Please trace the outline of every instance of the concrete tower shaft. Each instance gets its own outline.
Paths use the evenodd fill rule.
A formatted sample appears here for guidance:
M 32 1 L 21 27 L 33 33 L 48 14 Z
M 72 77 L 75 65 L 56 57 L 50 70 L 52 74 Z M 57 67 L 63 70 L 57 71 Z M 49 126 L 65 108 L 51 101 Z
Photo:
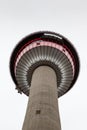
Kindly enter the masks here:
M 30 92 L 28 105 L 24 122 L 22 130 L 61 130 L 59 115 L 58 107 L 57 92 L 57 78 L 54 70 L 51 68 L 47 66 L 41 66 L 34 70 L 31 83 Z

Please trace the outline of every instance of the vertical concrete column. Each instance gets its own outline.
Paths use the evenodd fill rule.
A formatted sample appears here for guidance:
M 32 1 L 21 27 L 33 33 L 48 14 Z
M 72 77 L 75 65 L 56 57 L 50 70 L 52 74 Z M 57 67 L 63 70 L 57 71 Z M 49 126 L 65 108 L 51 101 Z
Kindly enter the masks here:
M 32 76 L 32 78 L 30 90 L 29 100 L 26 113 L 24 122 L 22 130 L 61 130 L 60 121 L 58 106 L 58 101 L 57 86 L 57 82 L 56 75 L 53 69 L 47 66 L 39 66 L 34 72 Z

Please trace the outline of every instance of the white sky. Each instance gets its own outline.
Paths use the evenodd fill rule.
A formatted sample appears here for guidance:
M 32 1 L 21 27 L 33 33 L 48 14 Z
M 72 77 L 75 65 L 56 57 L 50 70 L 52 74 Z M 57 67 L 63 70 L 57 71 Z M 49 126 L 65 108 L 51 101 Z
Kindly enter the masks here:
M 9 71 L 9 61 L 12 50 L 20 39 L 29 34 L 36 31 L 43 30 L 53 31 L 61 34 L 65 36 L 71 41 L 78 51 L 81 63 L 81 69 L 80 74 L 78 80 L 74 86 L 69 92 L 59 99 L 60 114 L 61 120 L 62 130 L 86 130 L 87 128 L 87 100 L 86 102 L 87 96 L 87 88 L 86 84 L 87 76 L 87 43 L 87 0 L 35 0 L 0 0 L 0 60 L 1 58 L 0 67 L 0 121 L 0 130 L 21 130 L 25 114 L 27 103 L 28 98 L 23 94 L 22 95 L 18 94 L 16 90 L 15 89 L 15 85 L 12 80 Z

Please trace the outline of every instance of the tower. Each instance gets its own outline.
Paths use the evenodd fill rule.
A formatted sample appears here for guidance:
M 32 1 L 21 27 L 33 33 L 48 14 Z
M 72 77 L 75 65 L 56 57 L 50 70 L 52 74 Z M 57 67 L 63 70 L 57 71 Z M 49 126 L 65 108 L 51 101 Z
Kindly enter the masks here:
M 58 102 L 57 98 L 63 95 L 71 89 L 75 82 L 78 76 L 79 72 L 79 59 L 77 53 L 75 49 L 70 42 L 64 37 L 56 33 L 52 32 L 44 31 L 40 31 L 42 32 L 37 32 L 30 35 L 21 40 L 18 44 L 13 51 L 10 61 L 10 70 L 12 78 L 16 85 L 16 88 L 20 94 L 22 92 L 28 96 L 29 96 L 29 99 L 26 113 L 24 121 L 22 130 L 61 130 L 60 120 L 58 106 Z

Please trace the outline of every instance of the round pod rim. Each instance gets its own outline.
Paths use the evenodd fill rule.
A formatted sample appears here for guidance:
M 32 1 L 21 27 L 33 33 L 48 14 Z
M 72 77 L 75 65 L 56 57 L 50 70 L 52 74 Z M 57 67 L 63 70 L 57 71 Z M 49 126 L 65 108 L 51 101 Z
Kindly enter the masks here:
M 79 62 L 79 58 L 77 53 L 71 42 L 66 38 L 63 36 L 54 32 L 46 31 L 38 31 L 40 32 L 36 32 L 29 35 L 24 38 L 17 44 L 12 53 L 10 60 L 10 71 L 12 78 L 16 85 L 18 90 L 20 91 L 18 92 L 21 92 L 20 87 L 19 89 L 18 85 L 15 75 L 14 69 L 15 61 L 19 51 L 24 45 L 30 41 L 32 42 L 35 41 L 40 40 L 44 40 L 53 42 L 57 44 L 59 44 L 65 47 L 66 47 L 66 48 L 69 52 L 73 59 L 74 64 L 75 68 L 74 77 L 72 82 L 69 88 L 65 93 L 70 90 L 76 81 L 79 73 L 80 64 Z

